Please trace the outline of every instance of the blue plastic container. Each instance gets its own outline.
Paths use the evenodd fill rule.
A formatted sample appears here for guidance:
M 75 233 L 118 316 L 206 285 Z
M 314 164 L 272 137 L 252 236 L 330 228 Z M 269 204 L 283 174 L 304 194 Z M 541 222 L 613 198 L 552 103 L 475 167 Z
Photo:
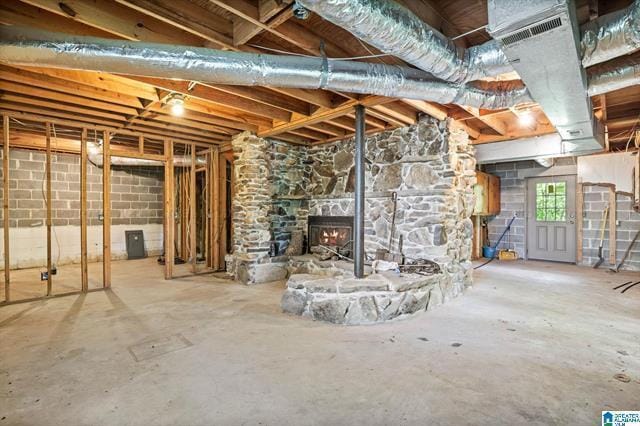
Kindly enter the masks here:
M 483 257 L 486 258 L 491 258 L 495 257 L 496 252 L 496 248 L 488 246 L 483 246 Z

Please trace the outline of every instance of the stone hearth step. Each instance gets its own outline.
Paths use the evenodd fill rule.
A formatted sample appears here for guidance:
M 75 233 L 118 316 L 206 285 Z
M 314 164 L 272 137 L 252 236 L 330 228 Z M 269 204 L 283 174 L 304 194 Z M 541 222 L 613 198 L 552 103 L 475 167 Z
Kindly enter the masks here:
M 399 275 L 393 272 L 385 272 L 370 275 L 363 279 L 357 279 L 347 276 L 332 276 L 309 274 L 293 274 L 287 282 L 287 288 L 281 300 L 281 305 L 284 312 L 310 317 L 316 320 L 327 321 L 332 323 L 349 325 L 378 323 L 424 311 L 442 302 L 441 282 L 444 278 L 443 274 L 424 276 L 416 274 L 405 274 Z

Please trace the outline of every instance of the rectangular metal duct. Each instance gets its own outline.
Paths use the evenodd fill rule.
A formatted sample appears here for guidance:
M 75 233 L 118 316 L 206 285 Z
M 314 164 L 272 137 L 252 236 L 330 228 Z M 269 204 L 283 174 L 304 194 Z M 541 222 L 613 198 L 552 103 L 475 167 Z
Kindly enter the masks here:
M 587 93 L 587 81 L 586 74 L 581 64 L 580 47 L 580 35 L 575 13 L 575 6 L 572 0 L 488 0 L 489 25 L 488 29 L 491 35 L 502 43 L 503 50 L 512 65 L 525 83 L 535 101 L 539 103 L 551 122 L 556 128 L 564 141 L 570 142 L 566 147 L 576 153 L 591 152 L 601 150 L 604 142 L 604 130 L 602 125 L 595 119 L 590 99 Z

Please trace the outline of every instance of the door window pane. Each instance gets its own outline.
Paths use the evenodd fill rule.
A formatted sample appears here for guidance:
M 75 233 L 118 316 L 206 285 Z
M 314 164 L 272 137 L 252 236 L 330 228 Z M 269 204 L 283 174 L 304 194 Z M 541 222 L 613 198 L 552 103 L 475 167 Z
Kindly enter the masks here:
M 566 219 L 566 182 L 546 182 L 546 183 L 536 183 L 536 221 L 551 221 L 564 222 Z

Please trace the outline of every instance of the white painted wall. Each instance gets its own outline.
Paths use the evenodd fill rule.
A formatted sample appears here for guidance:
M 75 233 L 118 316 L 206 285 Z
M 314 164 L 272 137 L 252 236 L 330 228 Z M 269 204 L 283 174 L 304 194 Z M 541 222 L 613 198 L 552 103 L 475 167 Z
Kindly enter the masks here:
M 30 227 L 10 228 L 10 263 L 12 269 L 19 269 L 46 266 L 46 226 Z M 159 255 L 163 249 L 163 226 L 159 224 L 147 224 L 143 225 L 111 225 L 112 259 L 127 259 L 126 249 L 125 230 L 142 230 L 144 234 L 145 248 L 148 256 Z M 55 226 L 52 232 L 52 248 L 54 264 L 61 265 L 72 263 L 79 263 L 81 254 L 80 245 L 80 226 Z M 102 255 L 102 226 L 88 226 L 88 256 L 89 262 L 101 261 Z M 4 269 L 4 252 L 0 256 L 0 270 Z M 0 229 L 0 241 L 2 241 L 4 229 Z M 61 249 L 59 252 L 57 240 Z

